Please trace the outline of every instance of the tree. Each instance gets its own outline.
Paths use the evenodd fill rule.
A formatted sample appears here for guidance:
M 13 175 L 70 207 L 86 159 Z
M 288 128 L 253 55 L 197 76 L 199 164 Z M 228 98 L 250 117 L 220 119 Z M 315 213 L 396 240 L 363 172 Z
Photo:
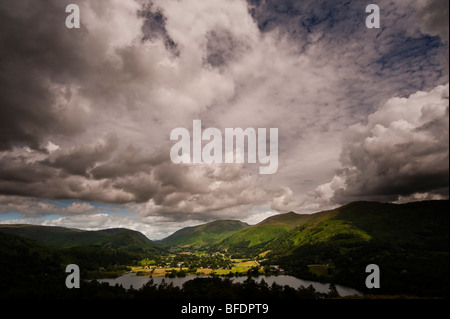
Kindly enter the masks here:
M 340 296 L 334 283 L 330 283 L 329 285 L 329 289 L 328 296 L 330 298 L 335 298 Z

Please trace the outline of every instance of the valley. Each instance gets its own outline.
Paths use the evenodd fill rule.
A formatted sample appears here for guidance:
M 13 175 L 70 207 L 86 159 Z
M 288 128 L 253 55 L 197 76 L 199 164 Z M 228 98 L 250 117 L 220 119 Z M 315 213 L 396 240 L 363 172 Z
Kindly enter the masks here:
M 108 229 L 96 231 L 87 231 L 58 227 L 26 225 L 0 225 L 0 267 L 1 283 L 5 288 L 15 284 L 19 292 L 23 289 L 33 291 L 33 285 L 25 289 L 20 283 L 30 282 L 29 269 L 37 270 L 32 277 L 39 285 L 40 275 L 51 278 L 52 286 L 64 278 L 63 267 L 71 262 L 80 266 L 82 279 L 111 278 L 128 273 L 149 277 L 222 276 L 226 277 L 286 274 L 299 278 L 348 286 L 367 294 L 430 297 L 448 297 L 449 277 L 449 200 L 417 202 L 404 204 L 390 204 L 374 202 L 355 202 L 330 210 L 308 215 L 297 214 L 293 212 L 273 216 L 255 225 L 249 225 L 240 221 L 220 220 L 179 230 L 161 241 L 152 241 L 138 232 L 126 229 Z M 365 285 L 365 267 L 369 264 L 377 264 L 381 270 L 381 288 L 369 290 Z
M 183 277 L 187 275 L 191 275 L 202 276 L 207 275 L 230 276 L 238 276 L 255 275 L 269 273 L 269 268 L 265 269 L 260 265 L 258 261 L 249 259 L 232 259 L 220 254 L 214 256 L 206 255 L 199 256 L 191 255 L 185 255 L 181 254 L 179 255 L 169 256 L 165 258 L 160 258 L 158 263 L 154 261 L 142 260 L 139 266 L 132 266 L 130 272 L 135 273 L 140 276 L 159 277 Z

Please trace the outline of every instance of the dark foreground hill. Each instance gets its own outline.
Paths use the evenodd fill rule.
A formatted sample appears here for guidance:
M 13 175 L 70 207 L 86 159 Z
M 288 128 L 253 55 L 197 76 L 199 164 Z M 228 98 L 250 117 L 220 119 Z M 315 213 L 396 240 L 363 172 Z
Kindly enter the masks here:
M 20 224 L 16 225 L 0 225 L 0 232 L 13 234 L 25 237 L 50 246 L 66 248 L 80 246 L 98 246 L 106 248 L 130 251 L 131 252 L 154 252 L 159 250 L 158 245 L 139 232 L 132 230 L 121 228 L 116 228 L 94 231 L 90 231 L 71 228 L 48 226 L 29 225 Z
M 128 266 L 133 264 L 145 257 L 152 256 L 152 252 L 140 253 L 97 246 L 77 246 L 64 248 L 46 245 L 24 237 L 0 231 L 0 298 L 26 298 L 30 297 L 47 298 L 58 298 L 71 295 L 65 285 L 66 272 L 65 267 L 70 264 L 75 264 L 79 266 L 82 280 L 115 276 L 119 276 L 129 269 Z

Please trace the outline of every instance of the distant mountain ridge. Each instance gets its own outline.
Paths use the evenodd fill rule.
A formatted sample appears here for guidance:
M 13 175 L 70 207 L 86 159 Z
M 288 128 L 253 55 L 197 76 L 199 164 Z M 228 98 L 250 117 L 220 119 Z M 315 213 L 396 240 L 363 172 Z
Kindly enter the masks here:
M 114 249 L 122 249 L 134 252 L 156 251 L 160 247 L 140 232 L 123 228 L 113 228 L 93 231 L 54 226 L 47 226 L 20 224 L 14 225 L 0 225 L 0 231 L 25 237 L 50 246 L 65 248 L 79 246 L 99 246 Z
M 180 249 L 205 249 L 226 250 L 230 247 L 235 246 L 253 246 L 270 241 L 288 232 L 300 224 L 312 218 L 312 215 L 303 215 L 290 212 L 269 217 L 255 225 L 249 225 L 240 221 L 234 220 L 219 220 L 196 226 L 186 227 L 161 240 L 161 243 L 170 247 L 176 247 Z
M 374 202 L 353 202 L 335 209 L 309 214 L 299 214 L 292 212 L 271 216 L 253 226 L 237 220 L 219 220 L 195 226 L 183 228 L 160 241 L 154 242 L 138 231 L 122 228 L 115 228 L 92 231 L 63 227 L 20 224 L 12 225 L 6 224 L 0 225 L 0 231 L 15 234 L 50 246 L 63 247 L 94 245 L 116 249 L 127 249 L 131 251 L 152 251 L 176 246 L 179 250 L 186 249 L 236 250 L 256 247 L 260 250 L 287 251 L 301 245 L 347 238 L 346 240 L 367 241 L 373 238 L 380 240 L 391 240 L 392 233 L 397 233 L 396 240 L 415 241 L 412 237 L 425 234 L 430 235 L 443 220 L 448 226 L 448 217 L 445 213 L 449 200 L 429 201 L 394 204 Z M 441 235 L 448 237 L 448 232 Z M 440 233 L 433 233 L 434 238 Z

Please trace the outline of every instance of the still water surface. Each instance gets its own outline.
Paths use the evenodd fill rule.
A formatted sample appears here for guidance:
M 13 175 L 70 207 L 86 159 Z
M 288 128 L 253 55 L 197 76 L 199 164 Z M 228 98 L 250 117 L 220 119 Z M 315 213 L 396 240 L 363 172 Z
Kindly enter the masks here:
M 135 289 L 139 289 L 147 282 L 152 279 L 155 284 L 159 284 L 163 281 L 168 284 L 172 283 L 175 286 L 181 287 L 184 283 L 199 276 L 176 277 L 172 278 L 162 277 L 156 277 L 150 278 L 146 276 L 138 276 L 134 273 L 129 273 L 114 279 L 98 279 L 97 282 L 104 282 L 113 285 L 119 284 L 128 290 L 131 286 Z M 260 282 L 263 279 L 269 286 L 275 283 L 282 286 L 287 285 L 296 288 L 302 286 L 307 287 L 311 284 L 316 290 L 316 291 L 324 293 L 329 292 L 329 284 L 306 280 L 287 275 L 269 276 L 262 275 L 257 277 L 252 277 L 256 282 Z M 362 293 L 352 288 L 339 285 L 335 285 L 340 296 L 359 295 L 363 295 Z M 230 278 L 234 283 L 243 283 L 247 278 L 245 275 L 240 277 L 234 277 Z

